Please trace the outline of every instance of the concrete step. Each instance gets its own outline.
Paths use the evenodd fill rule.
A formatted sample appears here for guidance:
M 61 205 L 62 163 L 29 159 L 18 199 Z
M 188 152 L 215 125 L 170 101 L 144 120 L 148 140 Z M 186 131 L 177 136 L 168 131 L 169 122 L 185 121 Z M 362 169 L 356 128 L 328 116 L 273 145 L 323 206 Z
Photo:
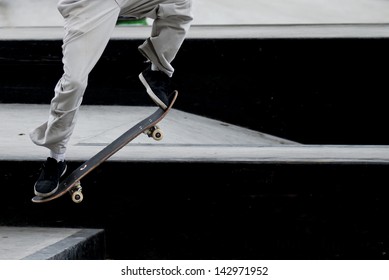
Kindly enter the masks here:
M 92 260 L 105 258 L 105 244 L 104 231 L 100 229 L 87 229 L 65 228 L 33 227 L 22 227 L 0 226 L 0 260 L 83 260 L 87 259 Z
M 173 109 L 159 125 L 164 132 L 165 136 L 159 143 L 143 134 L 113 156 L 113 160 L 137 161 L 154 160 L 166 161 L 175 160 L 192 160 L 189 158 L 202 158 L 199 154 L 191 156 L 188 150 L 195 150 L 195 147 L 201 147 L 209 151 L 204 154 L 205 158 L 210 156 L 216 158 L 210 153 L 218 147 L 224 147 L 228 150 L 237 146 L 247 147 L 292 144 L 298 143 L 220 121 L 203 117 Z M 67 153 L 68 160 L 87 160 L 131 127 L 155 111 L 157 107 L 115 106 L 85 106 L 81 107 L 77 125 Z M 48 119 L 49 105 L 17 104 L 0 104 L 0 118 L 9 120 L 0 124 L 0 136 L 2 144 L 0 148 L 0 160 L 43 160 L 47 155 L 46 149 L 34 145 L 29 138 L 29 132 Z

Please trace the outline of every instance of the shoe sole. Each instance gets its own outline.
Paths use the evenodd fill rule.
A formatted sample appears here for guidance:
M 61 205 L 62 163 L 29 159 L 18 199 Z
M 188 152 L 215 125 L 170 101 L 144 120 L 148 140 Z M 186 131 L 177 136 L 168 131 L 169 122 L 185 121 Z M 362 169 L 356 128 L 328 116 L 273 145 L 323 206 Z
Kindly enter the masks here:
M 145 87 L 148 94 L 153 101 L 160 107 L 164 110 L 165 110 L 169 107 L 165 104 L 156 96 L 151 88 L 144 77 L 142 73 L 140 75 L 139 73 L 139 78 L 142 83 Z
M 34 193 L 36 196 L 43 197 L 47 197 L 53 194 L 58 190 L 59 184 L 59 182 L 57 185 L 55 189 L 54 189 L 49 193 L 43 193 L 37 192 L 35 188 L 36 184 L 35 182 L 34 187 Z M 60 178 L 66 173 L 67 169 L 67 165 L 66 165 L 64 170 L 60 176 Z

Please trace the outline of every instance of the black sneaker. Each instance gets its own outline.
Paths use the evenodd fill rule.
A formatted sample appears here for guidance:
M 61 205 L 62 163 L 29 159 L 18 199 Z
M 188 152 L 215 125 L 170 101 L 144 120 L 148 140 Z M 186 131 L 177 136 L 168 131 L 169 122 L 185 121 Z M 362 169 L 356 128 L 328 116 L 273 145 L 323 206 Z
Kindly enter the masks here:
M 165 110 L 167 109 L 171 101 L 171 95 L 172 91 L 170 85 L 170 77 L 164 73 L 160 71 L 152 71 L 150 65 L 147 69 L 140 73 L 139 78 L 145 87 L 147 92 L 153 101 L 160 107 Z
M 42 197 L 46 197 L 51 195 L 58 189 L 60 177 L 65 174 L 67 167 L 66 162 L 62 161 L 58 162 L 54 159 L 49 157 L 46 162 L 42 166 L 42 170 L 40 175 L 34 186 L 34 191 L 35 195 Z

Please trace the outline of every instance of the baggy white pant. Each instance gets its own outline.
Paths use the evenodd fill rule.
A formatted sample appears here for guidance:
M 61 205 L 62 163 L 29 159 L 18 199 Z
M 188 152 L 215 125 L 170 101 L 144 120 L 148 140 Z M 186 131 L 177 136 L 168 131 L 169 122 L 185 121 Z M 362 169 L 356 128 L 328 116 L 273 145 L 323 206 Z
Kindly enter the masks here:
M 139 48 L 140 52 L 155 65 L 169 76 L 173 75 L 174 70 L 170 63 L 175 57 L 184 40 L 192 20 L 191 8 L 192 4 L 191 0 L 59 0 L 58 9 L 64 18 L 65 35 L 63 41 L 63 75 L 54 89 L 55 95 L 51 102 L 49 118 L 45 123 L 30 132 L 30 139 L 37 145 L 46 147 L 56 153 L 65 153 L 67 144 L 73 132 L 77 118 L 77 114 L 83 98 L 87 85 L 89 74 L 101 56 L 111 36 L 119 16 L 129 16 L 139 18 L 154 18 L 151 35 Z

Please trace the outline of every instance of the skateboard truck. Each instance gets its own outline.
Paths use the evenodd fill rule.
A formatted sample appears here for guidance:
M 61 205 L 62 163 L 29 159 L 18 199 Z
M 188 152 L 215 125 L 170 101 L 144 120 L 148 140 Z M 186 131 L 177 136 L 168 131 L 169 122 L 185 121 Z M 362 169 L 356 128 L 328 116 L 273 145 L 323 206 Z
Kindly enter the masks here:
M 164 135 L 162 130 L 157 126 L 152 126 L 152 127 L 145 131 L 144 132 L 148 137 L 152 137 L 154 140 L 158 141 L 162 140 Z

